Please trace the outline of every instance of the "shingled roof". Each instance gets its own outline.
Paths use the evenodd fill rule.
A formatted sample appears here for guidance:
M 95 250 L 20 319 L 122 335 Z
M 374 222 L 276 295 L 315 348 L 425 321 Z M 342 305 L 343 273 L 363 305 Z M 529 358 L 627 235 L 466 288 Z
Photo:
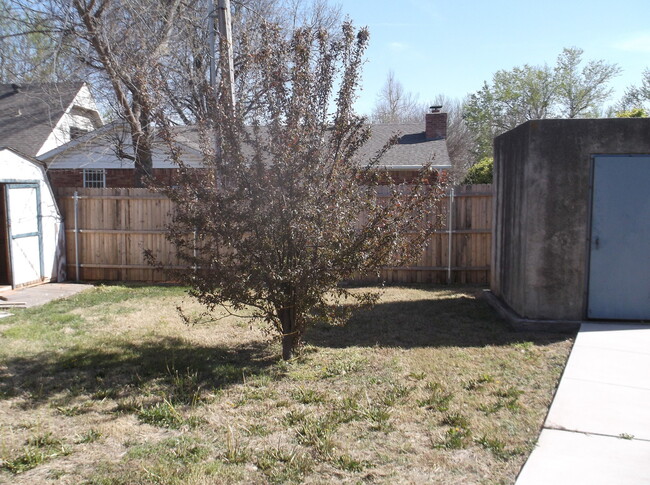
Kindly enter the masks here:
M 361 149 L 359 155 L 361 159 L 369 159 L 384 147 L 392 137 L 398 135 L 398 143 L 392 146 L 382 158 L 380 165 L 388 167 L 398 168 L 410 166 L 423 166 L 429 163 L 435 167 L 449 167 L 451 164 L 448 153 L 445 139 L 427 140 L 424 128 L 424 123 L 411 123 L 407 124 L 371 124 L 371 136 L 369 140 Z
M 83 82 L 64 82 L 62 83 L 35 83 L 22 86 L 14 84 L 0 84 L 0 145 L 10 147 L 32 157 L 37 154 L 84 84 Z
M 389 141 L 394 136 L 398 135 L 398 143 L 392 146 L 384 155 L 379 162 L 379 166 L 391 170 L 415 170 L 428 164 L 435 168 L 448 169 L 451 165 L 445 138 L 427 139 L 425 129 L 425 123 L 410 123 L 408 124 L 378 124 L 370 125 L 371 131 L 371 136 L 367 143 L 359 150 L 355 157 L 358 163 L 363 164 L 368 163 Z M 65 153 L 71 150 L 90 150 L 90 144 L 95 143 L 93 150 L 97 150 L 97 144 L 101 144 L 99 137 L 108 134 L 103 143 L 112 143 L 110 133 L 96 131 L 76 140 L 72 141 L 45 154 L 41 157 L 49 164 L 55 162 L 61 167 L 62 161 L 66 158 Z M 180 126 L 174 128 L 176 142 L 184 146 L 186 153 L 188 148 L 195 151 L 195 155 L 200 153 L 199 132 L 197 126 Z M 116 159 L 116 167 L 122 168 L 123 162 Z M 107 147 L 105 153 L 113 153 L 112 147 Z M 260 130 L 263 137 L 266 131 L 263 126 Z M 111 130 L 118 129 L 117 123 Z M 71 168 L 68 161 L 65 168 Z M 246 154 L 252 156 L 252 151 Z
M 414 169 L 430 164 L 434 167 L 443 168 L 452 167 L 448 152 L 445 138 L 426 139 L 425 123 L 410 123 L 404 124 L 396 123 L 394 124 L 370 124 L 371 136 L 367 143 L 363 145 L 355 157 L 358 162 L 362 164 L 369 162 L 394 136 L 398 136 L 398 142 L 389 149 L 382 157 L 379 165 L 393 170 Z M 198 134 L 196 127 L 177 127 L 176 132 L 179 136 L 178 140 L 199 149 Z

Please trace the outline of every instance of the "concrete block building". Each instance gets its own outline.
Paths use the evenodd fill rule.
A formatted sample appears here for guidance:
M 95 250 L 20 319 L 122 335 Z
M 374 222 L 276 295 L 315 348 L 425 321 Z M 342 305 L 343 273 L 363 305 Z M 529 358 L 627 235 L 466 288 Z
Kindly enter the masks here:
M 529 121 L 495 139 L 494 189 L 495 193 L 491 292 L 497 303 L 519 322 L 536 322 L 546 326 L 588 320 L 617 320 L 650 321 L 650 119 L 573 119 Z

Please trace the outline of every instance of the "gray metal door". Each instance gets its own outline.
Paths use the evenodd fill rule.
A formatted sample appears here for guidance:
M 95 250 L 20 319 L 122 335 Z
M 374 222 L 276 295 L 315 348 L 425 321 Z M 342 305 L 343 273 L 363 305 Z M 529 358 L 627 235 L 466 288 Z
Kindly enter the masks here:
M 588 319 L 650 320 L 650 155 L 637 155 L 625 156 L 603 155 L 594 157 L 593 164 L 592 214 L 591 227 L 588 302 Z

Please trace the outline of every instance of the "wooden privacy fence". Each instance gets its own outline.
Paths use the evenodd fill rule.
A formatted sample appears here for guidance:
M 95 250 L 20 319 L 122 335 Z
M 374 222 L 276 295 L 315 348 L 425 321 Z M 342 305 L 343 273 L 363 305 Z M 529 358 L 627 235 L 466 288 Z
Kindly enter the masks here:
M 164 196 L 145 189 L 124 188 L 118 189 L 58 188 L 57 198 L 61 212 L 65 218 L 68 279 L 84 281 L 132 281 L 161 282 L 167 280 L 164 273 L 147 265 L 142 252 L 148 248 L 165 266 L 179 266 L 174 247 L 165 238 L 165 227 L 170 218 L 173 203 Z M 455 283 L 488 284 L 490 267 L 492 211 L 492 185 L 474 185 L 457 187 L 442 202 L 442 210 L 446 216 L 446 225 L 431 235 L 430 241 L 417 263 L 409 267 L 392 267 L 382 270 L 381 279 L 390 283 Z

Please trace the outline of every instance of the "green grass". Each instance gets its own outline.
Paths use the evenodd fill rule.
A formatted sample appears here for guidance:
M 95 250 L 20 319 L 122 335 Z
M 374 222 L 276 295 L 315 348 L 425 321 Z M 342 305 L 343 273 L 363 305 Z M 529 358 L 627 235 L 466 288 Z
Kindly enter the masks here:
M 0 333 L 0 482 L 36 483 L 43 478 L 87 484 L 338 483 L 511 483 L 535 442 L 572 343 L 566 336 L 512 333 L 469 288 L 387 288 L 375 309 L 357 312 L 345 326 L 318 325 L 307 332 L 301 355 L 290 362 L 279 361 L 280 345 L 248 320 L 221 313 L 209 315 L 179 288 L 136 285 L 108 285 L 37 308 L 16 311 L 16 316 L 3 319 Z M 177 315 L 179 305 L 194 324 L 189 326 Z M 77 466 L 78 462 L 93 463 L 92 467 Z

